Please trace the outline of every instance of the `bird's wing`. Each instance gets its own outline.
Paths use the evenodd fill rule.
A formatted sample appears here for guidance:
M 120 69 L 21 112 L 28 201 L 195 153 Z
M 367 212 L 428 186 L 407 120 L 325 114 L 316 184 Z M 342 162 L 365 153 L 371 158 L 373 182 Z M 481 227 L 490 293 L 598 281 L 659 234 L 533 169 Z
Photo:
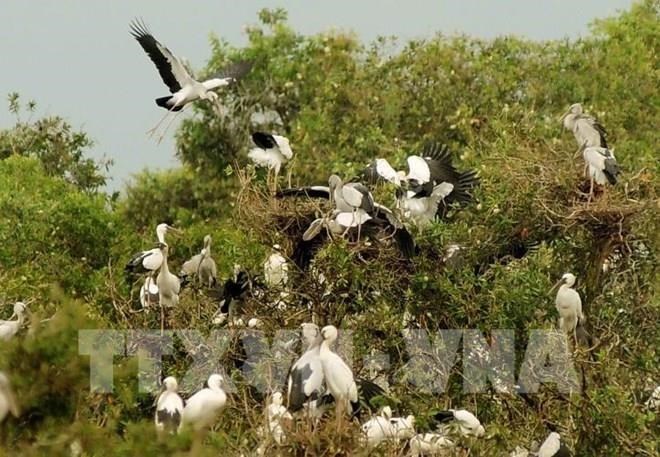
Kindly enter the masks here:
M 276 143 L 280 151 L 286 158 L 290 160 L 292 158 L 293 154 L 288 138 L 278 135 L 272 135 L 272 136 Z
M 143 22 L 135 20 L 130 24 L 131 33 L 147 54 L 155 65 L 163 81 L 168 87 L 171 93 L 179 91 L 183 86 L 188 84 L 193 81 L 192 77 L 186 69 L 181 60 L 177 57 L 167 48 L 155 39 Z
M 458 421 L 462 422 L 470 428 L 474 428 L 480 426 L 480 421 L 471 412 L 464 410 L 458 410 L 453 413 L 455 417 Z
M 202 83 L 209 90 L 222 86 L 226 86 L 239 80 L 245 76 L 252 68 L 254 61 L 241 61 L 231 64 L 218 72 Z
M 599 136 L 599 142 L 598 146 L 608 148 L 606 138 L 608 134 L 606 130 L 602 124 L 594 117 L 586 114 L 582 114 L 577 120 L 582 120 L 589 124 L 596 132 Z
M 340 226 L 345 227 L 356 227 L 363 224 L 369 220 L 372 219 L 371 216 L 362 210 L 358 210 L 357 212 L 340 212 L 335 216 L 335 220 Z
M 373 185 L 380 181 L 387 181 L 399 185 L 400 183 L 400 176 L 389 163 L 386 159 L 381 158 L 377 158 L 367 165 L 362 172 L 362 176 L 368 184 Z
M 421 184 L 429 182 L 431 179 L 431 171 L 426 160 L 419 156 L 408 156 L 407 161 L 409 172 L 407 178 L 410 180 L 415 180 Z
M 306 196 L 310 198 L 319 198 L 330 199 L 330 192 L 329 187 L 325 186 L 309 186 L 311 187 L 294 188 L 282 189 L 276 193 L 276 197 L 280 198 L 294 196 L 294 197 L 301 196 Z
M 273 135 L 268 133 L 257 131 L 258 132 L 253 132 L 251 136 L 253 141 L 259 148 L 264 149 L 271 149 L 277 146 L 277 142 Z
M 342 188 L 342 197 L 352 208 L 361 208 L 370 211 L 364 206 L 369 206 L 373 207 L 373 199 L 371 199 L 371 204 L 369 204 L 369 196 L 370 194 L 368 190 L 364 185 L 357 183 L 347 183 Z
M 541 446 L 538 451 L 538 457 L 554 457 L 559 450 L 561 445 L 559 440 L 554 439 L 554 437 L 550 436 L 544 442 Z

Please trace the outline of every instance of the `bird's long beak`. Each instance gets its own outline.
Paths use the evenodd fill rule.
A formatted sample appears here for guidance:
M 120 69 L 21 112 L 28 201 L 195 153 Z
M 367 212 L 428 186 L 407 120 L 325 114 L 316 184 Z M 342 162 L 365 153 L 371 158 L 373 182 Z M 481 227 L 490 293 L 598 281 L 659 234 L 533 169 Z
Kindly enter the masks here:
M 563 120 L 570 112 L 570 108 L 564 112 L 559 118 L 560 121 L 564 121 Z
M 553 293 L 558 287 L 564 283 L 564 279 L 562 277 L 560 280 L 556 282 L 548 292 L 549 295 Z
M 170 232 L 180 235 L 183 233 L 182 230 L 176 228 L 172 226 L 168 225 L 168 231 L 172 231 Z

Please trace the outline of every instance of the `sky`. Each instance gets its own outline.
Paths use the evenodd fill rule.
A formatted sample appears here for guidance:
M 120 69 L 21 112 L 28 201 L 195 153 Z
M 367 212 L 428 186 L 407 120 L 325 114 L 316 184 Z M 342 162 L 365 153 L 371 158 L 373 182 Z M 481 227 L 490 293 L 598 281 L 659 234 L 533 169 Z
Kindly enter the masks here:
M 87 132 L 96 143 L 89 153 L 94 158 L 107 157 L 113 159 L 107 191 L 120 190 L 133 174 L 146 168 L 159 169 L 177 166 L 173 133 L 179 121 L 175 123 L 160 144 L 147 136 L 146 131 L 155 125 L 165 112 L 152 99 L 168 94 L 152 64 L 128 31 L 128 24 L 135 16 L 144 18 L 156 38 L 178 55 L 187 59 L 195 69 L 202 68 L 210 55 L 208 37 L 212 32 L 237 46 L 245 44 L 247 39 L 243 29 L 245 25 L 258 23 L 257 12 L 263 8 L 284 7 L 289 13 L 289 22 L 299 33 L 312 34 L 333 28 L 355 31 L 362 41 L 368 42 L 382 35 L 396 35 L 402 40 L 430 37 L 439 31 L 445 34 L 463 33 L 481 38 L 512 34 L 536 40 L 579 37 L 588 34 L 588 25 L 593 19 L 611 16 L 631 6 L 632 0 L 317 0 L 189 0 L 179 1 L 153 0 L 2 0 L 0 11 L 4 23 L 0 29 L 0 93 L 18 92 L 24 98 L 38 102 L 38 115 L 61 115 L 74 126 Z M 4 104 L 0 109 L 0 128 L 10 128 L 15 121 Z

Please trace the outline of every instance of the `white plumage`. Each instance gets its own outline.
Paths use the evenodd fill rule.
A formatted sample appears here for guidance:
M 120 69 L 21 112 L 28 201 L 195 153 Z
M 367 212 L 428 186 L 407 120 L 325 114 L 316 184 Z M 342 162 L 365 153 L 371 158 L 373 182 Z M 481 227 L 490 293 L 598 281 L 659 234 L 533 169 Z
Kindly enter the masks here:
M 177 392 L 178 388 L 178 383 L 174 377 L 166 377 L 163 382 L 163 390 L 160 394 L 156 402 L 155 423 L 156 429 L 159 433 L 164 432 L 168 432 L 172 433 L 180 431 L 182 423 L 182 418 L 184 407 L 183 401 Z
M 538 451 L 537 456 L 540 457 L 570 457 L 571 455 L 570 451 L 561 443 L 561 438 L 559 434 L 555 432 L 551 432 L 544 442 L 543 442 Z
M 153 272 L 159 269 L 162 263 L 162 254 L 159 247 L 137 253 L 130 259 L 124 270 L 134 273 L 140 273 Z M 177 232 L 179 231 L 165 223 L 161 223 L 156 227 L 156 231 L 158 243 L 166 243 L 165 236 L 169 231 Z
M 338 334 L 336 327 L 330 325 L 325 327 L 321 331 L 322 341 L 319 354 L 327 389 L 333 397 L 338 405 L 344 406 L 346 411 L 352 411 L 352 408 L 357 408 L 358 398 L 358 392 L 356 383 L 351 369 L 343 360 L 340 356 L 331 350 L 330 346 L 336 341 Z
M 410 439 L 410 451 L 412 457 L 433 455 L 436 456 L 449 455 L 450 450 L 455 447 L 455 443 L 443 435 L 436 433 L 425 433 L 423 434 L 419 434 Z
M 19 417 L 19 411 L 9 379 L 3 372 L 0 372 L 0 424 L 10 412 L 15 417 Z
M 368 446 L 374 447 L 387 440 L 393 438 L 395 434 L 393 425 L 390 421 L 392 414 L 390 407 L 386 406 L 381 409 L 380 414 L 375 416 L 363 424 L 361 428 L 364 438 Z
M 425 197 L 421 197 L 412 191 L 405 191 L 401 192 L 397 202 L 404 217 L 411 220 L 419 227 L 423 227 L 431 223 L 435 219 L 438 209 L 439 204 L 454 190 L 454 185 L 448 182 L 444 182 L 435 186 L 430 196 Z
M 456 432 L 463 436 L 471 436 L 480 437 L 485 434 L 485 429 L 476 416 L 472 413 L 463 409 L 457 410 L 451 409 L 447 411 L 454 418 L 451 422 L 441 425 L 439 431 L 444 434 Z M 447 414 L 445 411 L 439 414 Z
M 578 147 L 585 145 L 588 147 L 602 147 L 607 148 L 606 137 L 606 132 L 602 125 L 593 117 L 584 113 L 582 105 L 579 102 L 570 106 L 568 110 L 563 116 L 563 126 L 574 134 Z
M 213 287 L 217 277 L 217 267 L 215 261 L 211 256 L 211 247 L 212 239 L 210 235 L 205 235 L 204 240 L 203 247 L 199 254 L 197 254 L 192 257 L 183 264 L 179 276 L 181 278 L 196 277 L 202 285 L 209 287 Z
M 227 396 L 221 386 L 224 378 L 218 374 L 212 374 L 207 381 L 208 387 L 204 388 L 193 395 L 187 400 L 183 413 L 183 422 L 184 426 L 189 426 L 198 431 L 210 427 L 215 423 L 217 416 L 226 404 Z
M 291 415 L 283 404 L 283 395 L 279 392 L 275 392 L 272 396 L 270 404 L 267 409 L 267 417 L 269 432 L 276 443 L 282 445 L 285 439 L 285 434 L 283 426 L 284 421 L 293 419 Z
M 161 243 L 159 248 L 162 254 L 163 259 L 161 267 L 158 275 L 156 281 L 159 293 L 159 302 L 161 307 L 173 307 L 178 305 L 180 288 L 180 281 L 178 277 L 170 272 L 167 261 L 169 249 L 168 245 L 164 243 Z
M 303 341 L 306 346 L 306 350 L 301 356 L 292 366 L 289 372 L 287 383 L 287 403 L 289 408 L 293 413 L 299 410 L 312 398 L 316 398 L 322 393 L 323 381 L 324 380 L 323 369 L 320 357 L 320 348 L 322 340 L 321 334 L 317 325 L 312 323 L 303 323 L 301 326 L 301 333 Z
M 0 340 L 5 341 L 9 341 L 15 336 L 22 326 L 24 322 L 24 314 L 27 308 L 23 302 L 15 302 L 13 309 L 13 313 L 9 320 L 0 320 Z M 10 320 L 14 318 L 15 316 L 17 320 Z
M 617 177 L 619 173 L 619 168 L 613 153 L 608 149 L 600 147 L 586 147 L 583 151 L 583 156 L 588 168 L 588 174 L 591 180 L 595 181 L 597 184 L 602 185 L 609 183 L 613 185 L 617 183 Z
M 280 245 L 273 245 L 273 251 L 264 264 L 264 277 L 266 284 L 270 287 L 284 287 L 288 281 L 288 270 L 289 266 L 287 260 L 280 252 Z
M 559 289 L 556 296 L 555 303 L 559 316 L 559 328 L 565 333 L 570 334 L 575 336 L 576 327 L 580 321 L 584 321 L 585 318 L 582 311 L 582 303 L 579 293 L 573 289 L 576 279 L 574 275 L 566 272 L 553 288 L 553 289 L 560 285 Z
M 158 287 L 154 278 L 151 275 L 146 277 L 144 282 L 140 289 L 139 296 L 140 302 L 143 308 L 148 308 L 152 305 L 159 305 L 159 294 Z
M 267 168 L 274 171 L 275 175 L 278 175 L 283 164 L 292 159 L 293 153 L 288 139 L 282 136 L 263 132 L 256 132 L 252 134 L 252 138 L 257 147 L 252 149 L 248 152 L 248 156 L 256 166 Z

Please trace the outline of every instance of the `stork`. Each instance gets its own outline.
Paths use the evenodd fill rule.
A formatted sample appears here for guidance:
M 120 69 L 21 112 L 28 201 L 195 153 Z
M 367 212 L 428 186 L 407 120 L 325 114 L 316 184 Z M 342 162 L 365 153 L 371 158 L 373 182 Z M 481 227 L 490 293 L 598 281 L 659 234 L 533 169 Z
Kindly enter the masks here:
M 292 159 L 293 155 L 289 140 L 286 137 L 270 133 L 262 132 L 254 132 L 252 135 L 252 140 L 257 147 L 252 149 L 248 152 L 248 156 L 256 166 L 263 167 L 268 169 L 268 176 L 270 180 L 271 170 L 274 174 L 274 178 L 275 188 L 277 185 L 277 179 L 282 165 Z
M 590 190 L 587 204 L 590 203 L 593 196 L 594 186 L 594 181 L 599 185 L 605 185 L 609 182 L 612 186 L 616 184 L 620 169 L 612 151 L 606 148 L 594 146 L 588 147 L 586 140 L 580 149 L 582 151 L 586 169 L 590 180 Z
M 569 450 L 561 441 L 560 435 L 556 432 L 551 432 L 544 442 L 543 442 L 538 451 L 536 455 L 539 457 L 571 457 L 571 454 Z
M 606 139 L 607 133 L 603 126 L 593 117 L 584 113 L 581 103 L 574 103 L 561 117 L 564 128 L 573 132 L 578 148 L 586 143 L 586 147 L 599 147 L 608 148 Z
M 329 392 L 335 400 L 339 408 L 344 408 L 343 411 L 357 411 L 359 407 L 358 391 L 352 370 L 340 356 L 331 350 L 331 347 L 337 339 L 338 335 L 338 331 L 336 327 L 330 325 L 324 327 L 321 331 L 322 342 L 319 351 L 319 355 L 326 385 Z
M 187 278 L 191 276 L 196 276 L 200 284 L 209 288 L 214 286 L 217 278 L 217 267 L 215 261 L 211 256 L 211 247 L 212 239 L 210 235 L 205 235 L 204 240 L 203 247 L 199 254 L 193 256 L 182 265 L 179 277 L 182 283 L 187 282 Z
M 301 326 L 301 336 L 306 349 L 299 359 L 294 362 L 289 371 L 287 383 L 287 401 L 288 407 L 291 412 L 295 412 L 301 410 L 308 401 L 315 400 L 323 393 L 323 382 L 324 378 L 323 369 L 320 357 L 320 347 L 323 340 L 318 325 L 311 323 L 303 323 Z
M 225 406 L 227 399 L 227 395 L 221 386 L 224 379 L 220 374 L 213 374 L 208 377 L 207 386 L 194 394 L 188 399 L 184 408 L 182 418 L 183 426 L 190 426 L 196 431 L 201 431 L 211 426 L 215 423 L 218 414 Z
M 556 307 L 559 314 L 559 329 L 566 334 L 572 334 L 577 343 L 576 327 L 579 323 L 583 323 L 585 319 L 582 309 L 582 303 L 579 293 L 573 288 L 577 279 L 572 273 L 565 273 L 557 283 L 552 287 L 550 292 L 554 291 L 558 286 L 555 302 Z
M 450 410 L 437 412 L 434 416 L 434 419 L 442 423 L 438 430 L 442 433 L 447 434 L 454 431 L 458 432 L 462 436 L 469 436 L 480 437 L 485 434 L 485 429 L 476 416 L 472 413 L 464 409 L 454 410 L 456 409 L 448 409 Z
M 131 274 L 151 273 L 151 274 L 160 268 L 163 259 L 159 246 L 146 251 L 142 251 L 134 255 L 128 262 L 125 267 L 125 272 Z M 165 243 L 165 236 L 168 232 L 179 233 L 181 232 L 179 230 L 165 223 L 161 223 L 156 227 L 157 243 Z
M 142 21 L 133 20 L 130 26 L 130 32 L 150 58 L 156 67 L 163 81 L 170 91 L 171 95 L 160 97 L 155 100 L 157 105 L 168 111 L 159 122 L 148 133 L 153 134 L 170 113 L 177 113 L 184 109 L 188 104 L 199 99 L 215 102 L 218 98 L 218 94 L 213 90 L 228 85 L 238 80 L 248 73 L 252 67 L 252 62 L 246 61 L 241 61 L 229 66 L 207 80 L 201 81 L 194 78 L 181 59 L 176 56 L 166 47 L 157 41 Z M 162 138 L 175 117 L 173 117 L 160 138 Z
M 5 341 L 9 341 L 18 333 L 24 322 L 24 314 L 27 309 L 25 303 L 19 301 L 14 304 L 13 313 L 9 320 L 0 320 L 0 340 Z M 12 320 L 15 316 L 17 320 Z
M 182 423 L 182 416 L 184 408 L 184 403 L 178 393 L 178 384 L 176 379 L 170 376 L 163 380 L 162 391 L 158 397 L 156 402 L 155 423 L 156 430 L 160 433 L 167 432 L 172 433 L 180 431 Z

